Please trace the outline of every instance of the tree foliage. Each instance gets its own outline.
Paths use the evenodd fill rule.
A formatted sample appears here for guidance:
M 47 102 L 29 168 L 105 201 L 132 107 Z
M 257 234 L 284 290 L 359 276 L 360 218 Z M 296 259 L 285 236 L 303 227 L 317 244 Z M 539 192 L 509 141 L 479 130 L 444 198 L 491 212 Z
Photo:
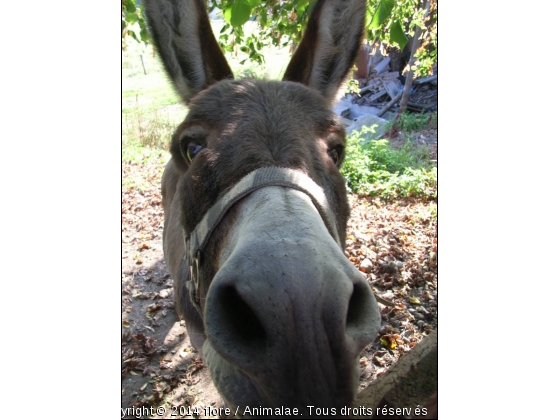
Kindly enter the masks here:
M 126 49 L 126 38 L 130 36 L 138 42 L 142 42 L 149 43 L 149 35 L 141 4 L 137 5 L 136 0 L 121 0 L 122 15 L 121 16 L 122 50 Z
M 208 0 L 208 10 L 220 9 L 223 14 L 225 22 L 219 33 L 218 41 L 224 51 L 245 55 L 245 59 L 260 64 L 264 64 L 263 48 L 271 46 L 294 48 L 301 40 L 305 25 L 315 0 Z M 432 65 L 437 61 L 437 0 L 431 0 L 430 10 L 427 17 L 423 15 L 424 0 L 368 0 L 366 20 L 366 40 L 370 43 L 378 43 L 384 51 L 389 47 L 395 47 L 403 50 L 412 37 L 417 26 L 422 27 L 421 45 L 416 56 L 416 60 L 413 70 L 421 75 L 431 74 Z M 148 42 L 149 37 L 141 10 L 133 0 L 122 0 L 122 37 L 130 36 L 139 42 Z M 246 34 L 244 24 L 251 19 L 257 23 L 257 30 Z
M 223 13 L 226 23 L 221 29 L 218 41 L 224 50 L 236 53 L 240 52 L 246 55 L 246 59 L 262 64 L 264 63 L 263 48 L 271 46 L 282 47 L 297 45 L 301 40 L 303 29 L 307 20 L 310 9 L 310 0 L 265 1 L 259 0 L 210 0 L 209 9 L 219 8 Z M 256 21 L 258 30 L 246 35 L 243 26 L 250 19 Z
M 262 64 L 263 60 L 262 50 L 264 46 L 293 47 L 301 41 L 304 28 L 314 1 L 306 0 L 265 1 L 261 0 L 210 0 L 209 9 L 216 8 L 222 10 L 226 23 L 220 32 L 219 43 L 225 51 L 246 53 L 248 59 Z M 385 51 L 389 47 L 396 47 L 403 50 L 419 25 L 422 29 L 422 44 L 418 51 L 416 63 L 413 69 L 419 74 L 430 74 L 432 66 L 437 59 L 437 0 L 431 0 L 429 16 L 424 16 L 423 10 L 424 0 L 368 0 L 366 20 L 366 40 L 370 43 L 378 42 Z M 259 32 L 245 35 L 243 26 L 251 18 L 258 23 Z
M 366 21 L 366 38 L 368 43 L 380 43 L 382 48 L 397 47 L 402 51 L 412 39 L 416 27 L 420 26 L 422 32 L 420 37 L 421 43 L 416 53 L 416 59 L 412 69 L 420 75 L 427 75 L 432 73 L 432 66 L 437 60 L 437 0 L 431 0 L 429 13 L 425 16 L 423 9 L 425 4 L 423 0 L 369 0 Z

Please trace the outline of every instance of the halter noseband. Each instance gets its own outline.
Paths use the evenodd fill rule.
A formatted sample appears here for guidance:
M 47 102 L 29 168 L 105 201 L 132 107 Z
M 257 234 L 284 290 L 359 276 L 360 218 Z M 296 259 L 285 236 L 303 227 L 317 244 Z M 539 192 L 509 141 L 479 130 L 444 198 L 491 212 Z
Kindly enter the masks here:
M 259 189 L 271 186 L 279 186 L 298 190 L 309 196 L 322 218 L 329 232 L 339 246 L 343 247 L 336 228 L 336 220 L 329 206 L 324 190 L 309 177 L 302 173 L 289 168 L 271 167 L 264 167 L 256 170 L 243 177 L 236 185 L 220 198 L 206 213 L 203 218 L 188 236 L 184 231 L 185 245 L 185 259 L 190 268 L 190 279 L 187 283 L 192 301 L 197 306 L 200 299 L 199 294 L 199 268 L 201 256 L 213 232 L 217 227 L 229 209 L 240 200 Z

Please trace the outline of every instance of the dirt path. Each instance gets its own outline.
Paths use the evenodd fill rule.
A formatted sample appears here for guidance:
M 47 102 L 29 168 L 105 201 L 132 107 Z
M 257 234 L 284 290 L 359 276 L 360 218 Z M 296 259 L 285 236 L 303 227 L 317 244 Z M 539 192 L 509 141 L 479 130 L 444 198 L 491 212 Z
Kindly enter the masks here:
M 164 415 L 145 416 L 141 418 L 223 418 L 203 410 L 207 407 L 221 408 L 222 402 L 198 353 L 192 348 L 184 326 L 179 321 L 174 309 L 172 281 L 163 261 L 162 243 L 163 213 L 159 188 L 160 178 L 164 163 L 141 163 L 123 162 L 123 185 L 133 185 L 129 181 L 142 178 L 141 187 L 123 188 L 122 207 L 122 408 L 165 407 Z M 437 326 L 437 208 L 433 202 L 409 199 L 387 203 L 374 198 L 351 195 L 352 216 L 348 228 L 346 255 L 366 275 L 373 290 L 392 305 L 380 305 L 382 316 L 381 335 L 364 351 L 360 360 L 362 389 L 374 380 Z M 200 409 L 198 416 L 172 409 L 180 406 Z

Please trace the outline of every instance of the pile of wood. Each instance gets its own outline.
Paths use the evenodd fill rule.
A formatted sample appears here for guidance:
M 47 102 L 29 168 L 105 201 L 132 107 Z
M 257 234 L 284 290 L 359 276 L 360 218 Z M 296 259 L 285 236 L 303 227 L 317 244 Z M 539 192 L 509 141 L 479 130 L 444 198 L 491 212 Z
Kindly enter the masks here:
M 346 94 L 346 101 L 355 105 L 374 107 L 382 111 L 388 105 L 391 110 L 396 111 L 398 107 L 398 102 L 394 101 L 403 90 L 405 77 L 401 75 L 402 63 L 401 57 L 393 54 L 383 57 L 379 51 L 371 52 L 372 47 L 364 45 L 358 59 L 358 70 L 354 76 L 358 80 L 360 89 L 359 94 L 353 93 Z M 437 63 L 432 76 L 418 78 L 413 82 L 411 95 L 407 105 L 408 110 L 432 112 L 437 110 Z
M 411 94 L 410 99 L 407 105 L 407 108 L 417 111 L 432 111 L 437 110 L 437 101 L 438 97 L 437 84 L 437 72 L 434 75 L 416 79 L 413 83 L 414 89 Z
M 376 66 L 371 68 L 368 79 L 359 79 L 360 85 L 360 95 L 352 95 L 351 102 L 360 105 L 376 106 L 381 108 L 387 104 L 390 100 L 397 96 L 404 86 L 399 79 L 400 75 L 398 71 L 389 71 L 390 57 L 386 57 L 379 62 Z

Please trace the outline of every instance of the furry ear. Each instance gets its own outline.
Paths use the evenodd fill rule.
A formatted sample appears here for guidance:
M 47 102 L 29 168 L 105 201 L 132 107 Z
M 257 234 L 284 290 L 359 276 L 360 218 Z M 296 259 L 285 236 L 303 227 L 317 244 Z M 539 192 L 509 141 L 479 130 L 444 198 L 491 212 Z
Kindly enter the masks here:
M 210 23 L 203 0 L 144 0 L 146 16 L 152 37 L 169 76 L 182 99 L 188 104 L 191 98 L 199 92 L 217 81 L 227 78 L 233 78 L 232 72 L 212 32 Z
M 355 60 L 363 37 L 365 22 L 366 0 L 318 0 L 311 13 L 302 41 L 291 60 L 284 76 L 283 80 L 298 82 L 317 89 L 331 101 L 335 98 L 337 91 L 344 82 Z

